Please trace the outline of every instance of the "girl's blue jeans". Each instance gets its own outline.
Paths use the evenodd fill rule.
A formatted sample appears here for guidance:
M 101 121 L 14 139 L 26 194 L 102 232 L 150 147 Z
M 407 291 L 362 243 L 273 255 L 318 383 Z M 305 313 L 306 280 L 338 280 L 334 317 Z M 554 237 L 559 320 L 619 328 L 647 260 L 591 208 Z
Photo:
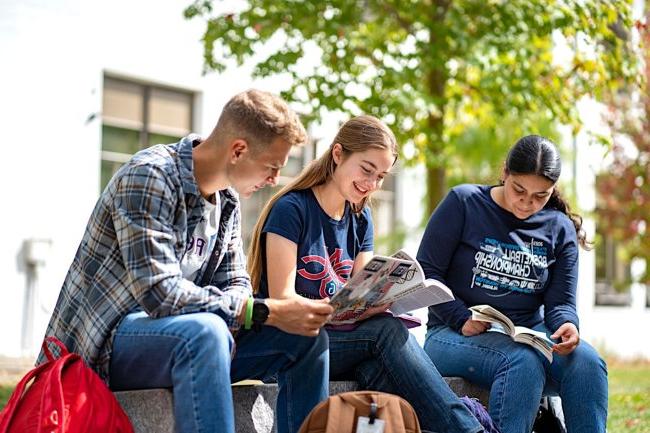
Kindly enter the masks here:
M 542 395 L 560 395 L 568 433 L 605 433 L 608 396 L 607 371 L 605 363 L 588 343 L 581 341 L 574 351 L 565 357 L 555 353 L 551 364 L 536 350 L 527 345 L 515 342 L 508 336 L 495 332 L 487 332 L 471 337 L 465 337 L 445 325 L 431 327 L 427 333 L 424 349 L 443 376 L 459 376 L 490 390 L 489 414 L 503 433 L 530 433 Z M 533 328 L 550 336 L 548 329 L 542 324 Z
M 356 379 L 362 389 L 375 390 L 399 395 L 410 403 L 416 411 L 422 429 L 435 432 L 474 433 L 484 431 L 479 423 L 449 387 L 434 365 L 413 336 L 399 319 L 390 316 L 378 315 L 361 322 L 357 328 L 351 331 L 334 330 L 328 329 L 330 344 L 330 365 L 332 379 Z

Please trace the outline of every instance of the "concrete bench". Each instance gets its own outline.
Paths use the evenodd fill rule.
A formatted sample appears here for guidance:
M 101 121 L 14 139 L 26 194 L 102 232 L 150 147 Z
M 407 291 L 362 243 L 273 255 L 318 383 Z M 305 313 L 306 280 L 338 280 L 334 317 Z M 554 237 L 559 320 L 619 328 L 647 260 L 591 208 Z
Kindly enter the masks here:
M 171 389 L 152 389 L 115 392 L 116 397 L 130 418 L 136 433 L 174 433 L 174 424 Z M 233 385 L 233 399 L 235 403 L 235 412 L 237 433 L 268 433 L 275 432 L 274 425 L 274 411 L 277 395 L 277 386 L 272 383 L 255 385 Z M 460 378 L 452 377 L 445 379 L 456 394 L 460 396 L 468 395 L 479 399 L 486 406 L 489 392 Z M 330 394 L 356 390 L 358 385 L 354 382 L 330 382 Z

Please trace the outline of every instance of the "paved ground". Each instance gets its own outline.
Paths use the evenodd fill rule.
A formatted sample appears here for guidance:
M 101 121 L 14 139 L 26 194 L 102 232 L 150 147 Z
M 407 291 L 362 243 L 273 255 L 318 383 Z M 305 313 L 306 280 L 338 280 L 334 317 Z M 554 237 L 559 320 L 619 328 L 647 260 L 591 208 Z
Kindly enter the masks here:
M 34 360 L 31 358 L 11 358 L 0 356 L 0 384 L 16 384 L 34 365 Z

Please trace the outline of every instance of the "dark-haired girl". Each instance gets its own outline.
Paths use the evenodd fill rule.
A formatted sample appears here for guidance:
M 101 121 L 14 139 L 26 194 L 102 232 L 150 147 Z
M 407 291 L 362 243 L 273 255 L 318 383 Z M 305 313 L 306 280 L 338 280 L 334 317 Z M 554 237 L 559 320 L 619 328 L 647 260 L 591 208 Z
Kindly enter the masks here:
M 427 276 L 444 282 L 453 290 L 456 300 L 430 308 L 425 350 L 443 376 L 461 376 L 490 390 L 489 413 L 503 433 L 530 433 L 543 394 L 557 393 L 561 396 L 568 433 L 597 433 L 605 431 L 607 412 L 607 366 L 591 346 L 580 339 L 576 303 L 576 289 L 578 273 L 578 247 L 588 247 L 580 216 L 571 212 L 556 186 L 561 170 L 561 161 L 555 145 L 544 137 L 532 135 L 520 139 L 509 152 L 504 167 L 502 182 L 497 186 L 463 185 L 453 188 L 431 216 L 420 246 L 417 257 Z M 488 332 L 488 323 L 472 320 L 468 307 L 487 303 L 504 313 L 516 324 L 544 332 L 556 342 L 553 348 L 553 362 L 549 363 L 537 350 L 497 332 Z

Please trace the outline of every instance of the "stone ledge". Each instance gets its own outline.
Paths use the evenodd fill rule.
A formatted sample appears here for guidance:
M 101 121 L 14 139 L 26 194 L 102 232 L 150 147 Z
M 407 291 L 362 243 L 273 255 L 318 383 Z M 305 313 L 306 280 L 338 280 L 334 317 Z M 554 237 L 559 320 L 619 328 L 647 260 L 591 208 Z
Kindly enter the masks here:
M 173 397 L 170 389 L 150 389 L 115 392 L 116 397 L 130 418 L 136 433 L 174 433 L 173 410 Z M 233 385 L 233 398 L 235 402 L 235 411 L 237 433 L 274 433 L 274 421 L 273 412 L 277 396 L 277 386 L 272 384 L 257 384 L 255 385 Z M 456 394 L 460 396 L 468 395 L 479 399 L 483 404 L 487 406 L 489 392 L 458 377 L 450 377 L 445 379 Z M 354 382 L 335 382 L 330 382 L 330 394 L 356 390 L 358 385 Z

